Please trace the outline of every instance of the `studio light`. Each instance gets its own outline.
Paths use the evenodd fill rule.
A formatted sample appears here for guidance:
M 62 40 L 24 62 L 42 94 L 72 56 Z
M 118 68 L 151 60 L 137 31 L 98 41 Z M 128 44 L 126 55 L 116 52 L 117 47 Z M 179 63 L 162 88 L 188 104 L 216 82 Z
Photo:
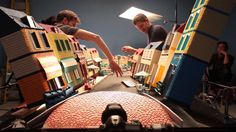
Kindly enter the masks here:
M 147 16 L 150 21 L 154 21 L 159 20 L 163 17 L 162 16 L 151 12 L 147 11 L 134 7 L 131 7 L 128 9 L 123 13 L 119 15 L 119 17 L 131 20 L 133 20 L 133 19 L 137 14 L 141 13 Z

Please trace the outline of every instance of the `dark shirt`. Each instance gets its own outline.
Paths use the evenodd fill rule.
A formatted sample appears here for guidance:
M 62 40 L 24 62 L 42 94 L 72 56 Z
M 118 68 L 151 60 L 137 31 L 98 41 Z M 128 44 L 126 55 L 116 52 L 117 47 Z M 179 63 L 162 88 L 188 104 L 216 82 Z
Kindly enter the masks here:
M 78 28 L 76 27 L 72 27 L 68 25 L 64 25 L 59 23 L 56 23 L 55 26 L 59 27 L 65 34 L 72 35 L 77 32 Z
M 148 43 L 160 41 L 165 41 L 167 34 L 166 30 L 161 26 L 159 25 L 151 25 L 151 26 L 148 33 Z
M 230 81 L 232 77 L 231 68 L 233 64 L 234 60 L 234 57 L 232 55 L 228 54 L 229 62 L 228 64 L 224 64 L 224 56 L 220 57 L 216 52 L 215 54 L 213 54 L 208 65 L 209 69 L 209 80 L 214 82 L 222 84 L 226 84 L 226 83 L 230 82 Z
M 148 44 L 152 42 L 162 41 L 164 42 L 167 36 L 167 32 L 166 31 L 162 26 L 158 25 L 151 25 L 151 26 L 148 33 Z M 165 43 L 163 43 L 157 48 L 161 50 L 162 50 L 163 44 Z

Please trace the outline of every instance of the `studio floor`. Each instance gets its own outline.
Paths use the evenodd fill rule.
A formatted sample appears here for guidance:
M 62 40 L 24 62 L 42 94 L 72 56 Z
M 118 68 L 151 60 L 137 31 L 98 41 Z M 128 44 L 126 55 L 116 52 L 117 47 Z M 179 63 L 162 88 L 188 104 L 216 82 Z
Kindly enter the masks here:
M 208 104 L 204 102 L 197 97 L 195 97 L 191 107 L 186 107 L 162 98 L 163 97 L 153 96 L 159 100 L 167 106 L 181 118 L 182 118 L 184 122 L 183 127 L 185 128 L 208 127 L 222 127 L 230 125 L 231 126 L 235 126 L 236 122 L 234 117 L 236 117 L 236 104 L 234 103 L 230 105 L 229 110 L 230 119 L 225 121 L 224 116 L 224 106 L 222 106 L 217 110 L 213 108 Z M 109 75 L 102 80 L 101 81 L 101 82 L 94 86 L 90 92 L 103 91 L 123 91 L 127 92 L 136 93 L 138 94 L 136 88 L 134 87 L 127 87 L 122 83 L 121 82 L 125 80 L 132 80 L 132 78 L 128 75 L 130 74 L 126 74 L 122 77 L 118 77 L 118 78 L 114 75 Z M 0 127 L 11 115 L 11 109 L 18 105 L 20 103 L 19 102 L 16 97 L 15 99 L 11 100 L 9 100 L 5 103 L 1 105 L 0 106 Z M 17 96 L 17 92 L 15 91 L 11 91 L 13 95 L 10 96 Z M 80 93 L 85 92 L 82 87 L 79 90 Z

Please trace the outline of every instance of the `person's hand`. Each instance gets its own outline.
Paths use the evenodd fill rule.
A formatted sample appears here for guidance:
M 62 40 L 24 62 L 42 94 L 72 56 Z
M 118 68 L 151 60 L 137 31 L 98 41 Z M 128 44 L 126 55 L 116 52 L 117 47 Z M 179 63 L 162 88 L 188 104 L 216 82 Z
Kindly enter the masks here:
M 123 46 L 121 50 L 124 52 L 133 53 L 137 50 L 136 49 L 130 46 Z
M 122 76 L 123 73 L 119 65 L 113 60 L 109 60 L 110 66 L 111 69 L 113 73 L 116 73 L 117 78 L 118 76 Z
M 221 50 L 220 53 L 225 56 L 227 55 L 227 52 L 223 50 Z

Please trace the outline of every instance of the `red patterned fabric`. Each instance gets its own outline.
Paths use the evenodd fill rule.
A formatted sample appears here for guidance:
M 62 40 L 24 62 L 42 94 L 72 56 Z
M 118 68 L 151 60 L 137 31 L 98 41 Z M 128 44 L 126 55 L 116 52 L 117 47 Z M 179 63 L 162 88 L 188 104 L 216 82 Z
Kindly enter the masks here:
M 98 128 L 101 124 L 101 116 L 106 107 L 110 103 L 117 103 L 121 104 L 123 108 L 126 112 L 128 117 L 128 123 L 132 120 L 138 120 L 144 125 L 160 124 L 173 123 L 172 119 L 170 117 L 167 113 L 159 103 L 147 97 L 132 93 L 124 92 L 106 91 L 101 92 L 96 92 L 80 95 L 73 98 L 67 101 L 61 105 L 55 110 L 51 114 L 45 122 L 44 128 Z

